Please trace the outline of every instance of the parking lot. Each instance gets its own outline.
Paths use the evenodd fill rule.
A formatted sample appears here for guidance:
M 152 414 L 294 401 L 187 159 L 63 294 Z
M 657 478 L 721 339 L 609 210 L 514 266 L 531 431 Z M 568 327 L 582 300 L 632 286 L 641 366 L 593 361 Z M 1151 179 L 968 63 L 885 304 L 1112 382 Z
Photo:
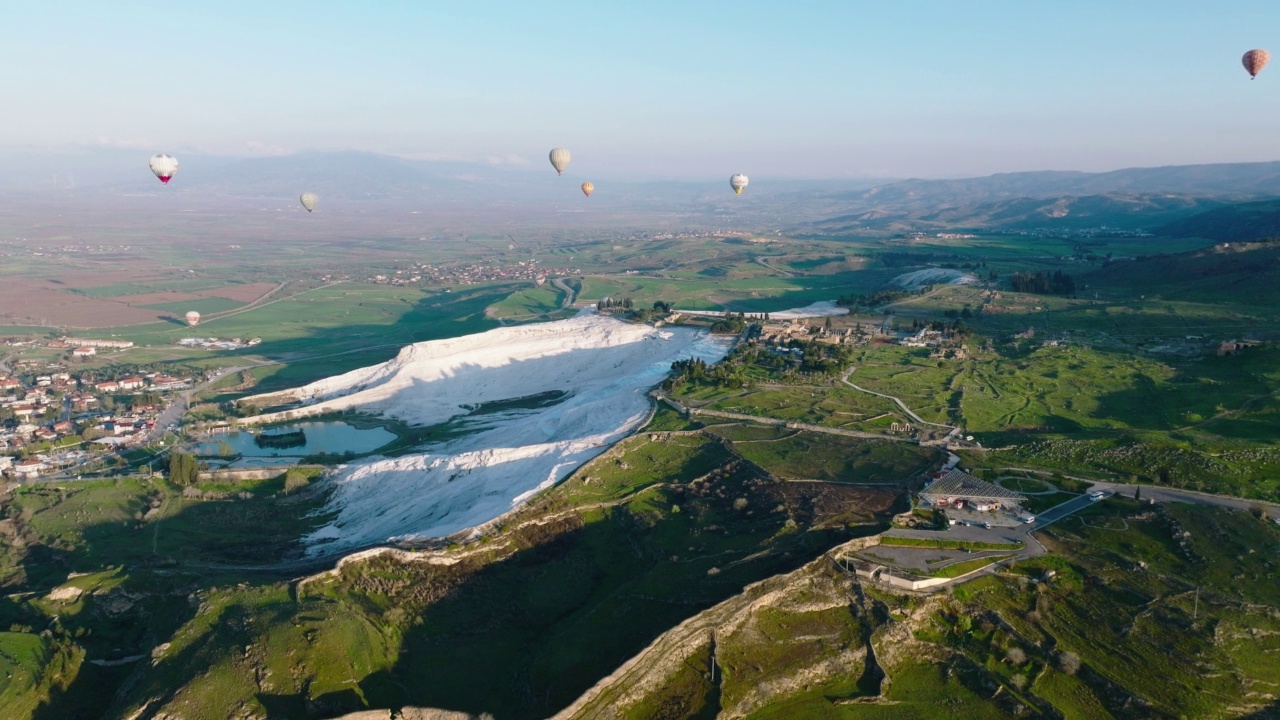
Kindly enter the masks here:
M 959 509 L 950 507 L 945 510 L 948 517 L 960 524 L 964 522 L 981 526 L 984 522 L 989 524 L 993 527 L 1014 527 L 1024 524 L 1018 515 L 1007 510 L 1001 510 L 981 512 L 966 507 Z

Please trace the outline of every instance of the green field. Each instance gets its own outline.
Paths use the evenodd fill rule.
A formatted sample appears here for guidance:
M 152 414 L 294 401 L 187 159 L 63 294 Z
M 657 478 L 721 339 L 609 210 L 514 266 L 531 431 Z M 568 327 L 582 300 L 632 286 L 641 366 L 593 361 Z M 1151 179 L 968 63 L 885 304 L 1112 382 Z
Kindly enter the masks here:
M 173 313 L 182 317 L 186 312 L 194 310 L 204 315 L 210 315 L 228 311 L 243 307 L 246 303 L 218 297 L 208 297 L 191 300 L 145 305 L 144 307 Z
M 738 429 L 730 426 L 714 426 L 709 431 L 730 438 L 735 451 L 775 475 L 789 479 L 864 484 L 905 484 L 911 478 L 942 463 L 936 451 L 906 443 L 852 438 L 776 428 L 760 428 L 760 438 L 743 439 Z
M 539 318 L 559 310 L 564 299 L 564 293 L 548 285 L 548 286 L 519 290 L 505 298 L 489 306 L 488 312 L 491 317 L 520 321 Z

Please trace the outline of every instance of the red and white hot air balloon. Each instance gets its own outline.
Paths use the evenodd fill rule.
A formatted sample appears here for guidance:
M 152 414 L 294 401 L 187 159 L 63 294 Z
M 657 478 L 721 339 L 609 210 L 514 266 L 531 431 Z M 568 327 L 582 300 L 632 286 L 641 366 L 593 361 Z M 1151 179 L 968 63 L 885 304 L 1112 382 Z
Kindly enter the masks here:
M 179 164 L 177 160 L 172 156 L 167 154 L 157 154 L 150 159 L 149 166 L 152 172 L 159 178 L 161 182 L 167 184 L 178 168 Z
M 1264 49 L 1253 49 L 1246 52 L 1242 58 L 1242 64 L 1253 80 L 1258 75 L 1269 61 L 1269 52 Z

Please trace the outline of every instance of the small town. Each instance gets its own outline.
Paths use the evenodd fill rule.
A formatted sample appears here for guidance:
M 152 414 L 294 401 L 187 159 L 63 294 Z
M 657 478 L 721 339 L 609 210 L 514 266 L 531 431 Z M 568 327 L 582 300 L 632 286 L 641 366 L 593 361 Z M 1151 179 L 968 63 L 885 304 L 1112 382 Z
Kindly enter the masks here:
M 73 474 L 112 464 L 123 464 L 120 454 L 156 440 L 164 431 L 162 416 L 181 399 L 181 392 L 192 387 L 195 378 L 155 373 L 125 374 L 120 367 L 109 371 L 73 371 L 60 364 L 19 361 L 13 374 L 0 375 L 0 477 L 28 480 L 45 475 Z M 79 346 L 75 349 L 95 350 L 94 346 Z
M 461 265 L 436 265 L 417 263 L 408 269 L 400 269 L 387 274 L 379 274 L 366 278 L 367 282 L 380 285 L 402 286 L 419 284 L 442 285 L 469 285 L 497 281 L 536 281 L 540 278 L 576 275 L 581 273 L 580 268 L 564 267 L 543 267 L 534 259 L 516 263 L 499 265 L 480 263 Z

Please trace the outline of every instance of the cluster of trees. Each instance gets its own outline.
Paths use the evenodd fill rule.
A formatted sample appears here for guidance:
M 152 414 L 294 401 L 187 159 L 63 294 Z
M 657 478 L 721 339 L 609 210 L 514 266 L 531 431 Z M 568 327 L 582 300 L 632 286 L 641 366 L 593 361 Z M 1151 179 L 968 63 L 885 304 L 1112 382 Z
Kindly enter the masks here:
M 827 374 L 837 374 L 844 369 L 852 359 L 854 349 L 850 347 L 814 341 L 802 342 L 793 338 L 789 344 L 802 350 L 802 359 L 799 370 Z
M 744 387 L 750 382 L 746 370 L 749 363 L 743 362 L 744 358 L 736 351 L 716 366 L 708 366 L 705 360 L 693 359 L 676 361 L 672 365 L 673 375 L 664 382 L 663 387 L 670 390 L 682 383 L 707 383 L 722 387 L 737 389 Z
M 603 311 L 617 309 L 622 309 L 629 310 L 633 308 L 634 304 L 631 298 L 627 297 L 617 300 L 610 297 L 605 297 L 598 301 L 596 306 L 598 311 Z
M 191 486 L 196 484 L 200 467 L 194 455 L 174 452 L 170 454 L 169 467 L 169 481 L 177 485 L 184 486 Z
M 1028 272 L 1018 272 L 1013 274 L 1010 279 L 1011 286 L 1014 291 L 1042 294 L 1050 294 L 1069 295 L 1075 293 L 1075 283 L 1073 277 L 1057 269 L 1051 275 L 1048 271 Z
M 860 294 L 854 293 L 840 296 L 836 301 L 837 305 L 844 307 L 876 307 L 909 297 L 914 293 L 903 290 L 882 290 L 876 292 Z
M 747 322 L 744 313 L 734 313 L 726 311 L 725 315 L 713 323 L 710 328 L 711 333 L 724 333 L 724 334 L 741 332 L 747 328 Z

